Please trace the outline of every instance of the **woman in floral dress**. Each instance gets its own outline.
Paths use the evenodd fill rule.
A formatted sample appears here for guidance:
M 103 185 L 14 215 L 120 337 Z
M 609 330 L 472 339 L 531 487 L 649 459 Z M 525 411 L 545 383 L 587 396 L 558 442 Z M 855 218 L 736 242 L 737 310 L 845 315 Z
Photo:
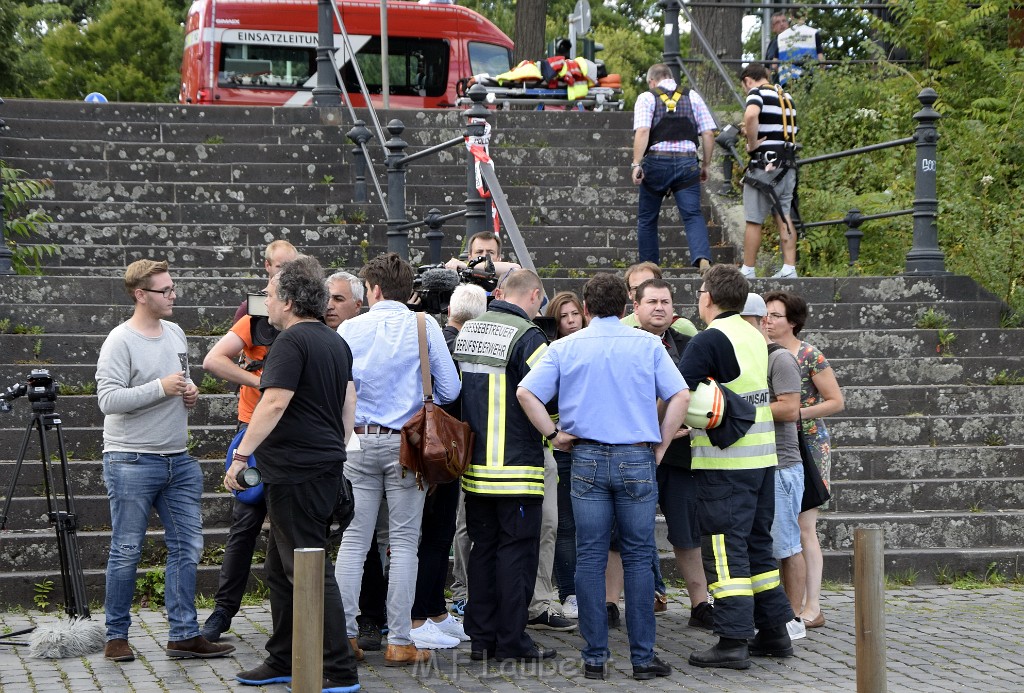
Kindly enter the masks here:
M 824 355 L 817 347 L 801 340 L 798 336 L 805 324 L 808 314 L 807 302 L 796 294 L 780 291 L 771 291 L 764 296 L 768 311 L 765 320 L 765 330 L 768 337 L 788 350 L 796 357 L 802 377 L 801 400 L 802 428 L 826 487 L 830 487 L 831 459 L 831 448 L 829 435 L 823 419 L 844 410 L 844 400 L 834 372 Z M 803 609 L 800 616 L 807 628 L 823 627 L 825 619 L 820 607 L 820 595 L 823 567 L 822 553 L 816 529 L 818 507 L 800 513 L 801 543 L 806 565 L 806 589 Z M 828 509 L 827 503 L 820 508 Z

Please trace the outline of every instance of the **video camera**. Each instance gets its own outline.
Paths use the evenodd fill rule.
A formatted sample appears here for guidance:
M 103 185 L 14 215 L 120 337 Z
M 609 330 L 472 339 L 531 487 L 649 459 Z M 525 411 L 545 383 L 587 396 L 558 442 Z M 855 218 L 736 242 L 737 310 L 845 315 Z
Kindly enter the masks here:
M 12 410 L 11 402 L 16 399 L 27 394 L 34 411 L 53 412 L 57 396 L 57 388 L 48 369 L 32 369 L 26 383 L 18 383 L 9 387 L 4 391 L 0 393 L 0 411 L 8 412 Z
M 253 346 L 270 346 L 280 332 L 269 323 L 265 293 L 250 293 L 247 297 L 247 313 L 250 317 L 250 323 L 251 341 Z
M 487 254 L 468 260 L 466 268 L 460 271 L 446 269 L 443 264 L 420 266 L 413 285 L 420 298 L 419 304 L 410 304 L 410 308 L 432 314 L 441 314 L 447 312 L 452 293 L 460 283 L 475 284 L 482 287 L 488 294 L 497 287 L 497 277 L 493 262 Z

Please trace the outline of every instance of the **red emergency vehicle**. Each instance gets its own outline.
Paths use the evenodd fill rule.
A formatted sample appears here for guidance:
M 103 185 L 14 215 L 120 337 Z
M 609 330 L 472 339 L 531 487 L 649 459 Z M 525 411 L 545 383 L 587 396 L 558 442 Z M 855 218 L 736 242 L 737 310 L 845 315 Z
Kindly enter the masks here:
M 313 88 L 316 84 L 317 0 L 196 0 L 188 12 L 179 99 L 180 103 L 289 106 L 311 105 Z M 455 106 L 457 80 L 479 73 L 499 74 L 509 69 L 513 42 L 492 23 L 474 11 L 452 4 L 422 4 L 400 0 L 387 0 L 387 30 L 390 106 L 398 108 L 439 108 Z M 353 0 L 338 0 L 337 4 L 375 107 L 382 104 L 380 2 Z M 354 68 L 339 29 L 335 24 L 336 61 L 355 106 L 364 106 Z

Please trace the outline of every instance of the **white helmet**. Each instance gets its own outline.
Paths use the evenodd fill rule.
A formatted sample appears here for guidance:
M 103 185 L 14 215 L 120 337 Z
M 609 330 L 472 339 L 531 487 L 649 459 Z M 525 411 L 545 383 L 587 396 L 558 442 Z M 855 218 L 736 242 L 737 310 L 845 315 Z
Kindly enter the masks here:
M 726 408 L 726 399 L 718 384 L 712 378 L 708 377 L 699 383 L 696 389 L 691 392 L 689 407 L 684 421 L 687 426 L 694 429 L 712 429 L 721 424 Z

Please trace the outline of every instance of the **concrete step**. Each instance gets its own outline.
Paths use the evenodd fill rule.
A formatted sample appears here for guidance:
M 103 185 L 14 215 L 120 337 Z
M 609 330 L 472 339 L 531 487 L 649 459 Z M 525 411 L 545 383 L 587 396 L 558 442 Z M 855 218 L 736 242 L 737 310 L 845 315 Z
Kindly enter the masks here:
M 914 357 L 940 357 L 939 331 L 934 329 L 889 329 L 880 331 L 862 330 L 817 330 L 817 315 L 821 306 L 811 303 L 809 325 L 815 325 L 814 329 L 808 329 L 801 334 L 801 338 L 821 349 L 829 360 L 842 358 L 853 359 L 860 357 L 875 358 L 890 356 L 895 358 Z M 1024 351 L 1024 329 L 974 328 L 958 328 L 949 330 L 955 337 L 951 344 L 942 348 L 941 352 L 964 356 L 1019 353 Z M 941 302 L 932 305 L 939 311 L 944 310 Z
M 191 454 L 200 459 L 219 459 L 225 456 L 227 447 L 235 433 L 235 421 L 228 425 L 209 425 L 190 428 L 188 448 Z M 102 428 L 89 426 L 71 426 L 69 422 L 63 426 L 65 448 L 69 459 L 94 461 L 102 458 Z M 15 416 L 22 417 L 11 424 L 10 434 L 0 436 L 0 460 L 12 461 L 17 460 L 23 437 L 17 433 L 16 425 L 27 426 L 31 416 L 31 410 L 27 403 L 22 400 L 16 405 Z M 25 458 L 39 459 L 39 449 L 35 443 L 30 443 L 29 451 Z M 48 447 L 56 447 L 54 438 L 48 443 Z
M 900 483 L 890 480 L 834 480 L 832 486 L 833 498 L 830 506 L 839 512 L 875 514 L 889 512 L 898 509 L 905 512 L 920 511 L 941 511 L 970 512 L 978 509 L 987 511 L 1008 510 L 1024 510 L 1024 477 L 1004 477 L 993 479 L 968 478 L 948 479 L 935 478 L 907 480 Z
M 274 123 L 231 123 L 170 120 L 144 122 L 47 118 L 5 117 L 7 127 L 4 137 L 30 139 L 54 139 L 54 133 L 74 133 L 84 140 L 120 142 L 196 144 L 278 144 L 341 143 L 353 146 L 347 135 L 351 127 L 346 112 L 344 122 Z M 546 147 L 556 143 L 560 146 L 573 147 L 594 146 L 599 143 L 611 146 L 631 145 L 631 124 L 613 128 L 609 122 L 598 128 L 559 128 L 555 135 L 546 123 L 525 123 L 518 121 L 506 123 L 503 129 L 499 123 L 493 123 L 490 143 L 492 155 L 506 146 Z M 446 119 L 445 125 L 426 124 L 401 118 L 406 126 L 401 136 L 412 150 L 435 145 L 464 135 L 465 119 Z M 372 155 L 383 152 L 384 148 L 375 134 L 367 145 Z M 392 136 L 384 130 L 385 142 Z
M 981 417 L 988 415 L 1024 410 L 1024 385 L 955 387 L 912 386 L 860 386 L 844 387 L 843 391 L 846 408 L 841 416 L 867 415 L 915 417 L 933 415 L 959 415 Z M 995 348 L 990 353 L 1000 353 Z
M 94 531 L 105 530 L 110 527 L 109 502 L 105 490 L 102 495 L 75 494 L 75 508 L 80 521 L 80 529 Z M 7 525 L 8 529 L 23 528 L 45 528 L 47 524 L 46 518 L 47 506 L 44 498 L 19 497 L 15 496 L 11 504 Z M 229 527 L 231 522 L 231 507 L 234 499 L 229 494 L 207 488 L 203 495 L 201 506 L 204 526 L 214 526 Z M 151 519 L 150 527 L 156 528 L 159 524 L 155 512 Z
M 330 176 L 334 184 L 354 184 L 354 174 L 351 169 L 351 156 L 331 162 L 277 163 L 159 163 L 147 162 L 17 157 L 6 155 L 9 166 L 25 170 L 29 177 L 76 181 L 120 181 L 124 183 L 173 182 L 323 184 L 324 176 Z M 503 186 L 532 185 L 551 187 L 567 185 L 564 170 L 553 170 L 549 165 L 507 167 L 503 161 L 497 159 L 495 167 Z M 449 186 L 456 191 L 466 187 L 465 160 L 450 165 L 414 166 L 407 172 L 407 182 L 410 189 L 424 184 Z M 626 190 L 632 186 L 628 176 L 628 167 L 611 167 L 597 163 L 572 168 L 572 185 L 577 186 L 598 186 Z M 383 170 L 378 170 L 378 178 L 382 189 L 386 189 Z M 372 181 L 367 179 L 367 187 L 371 195 L 375 194 Z
M 45 198 L 61 203 L 74 202 L 133 203 L 215 203 L 256 202 L 267 204 L 353 204 L 353 208 L 369 211 L 379 206 L 374 191 L 372 201 L 362 206 L 351 203 L 354 192 L 352 184 L 295 183 L 240 183 L 234 184 L 190 182 L 165 183 L 155 182 L 87 181 L 55 181 L 53 188 L 46 193 Z M 511 183 L 503 186 L 506 200 L 513 206 L 566 203 L 571 204 L 596 206 L 605 204 L 611 194 L 636 195 L 635 188 L 618 188 L 585 186 L 574 189 L 545 187 L 536 185 L 516 185 Z M 407 203 L 411 205 L 430 204 L 461 205 L 465 197 L 465 188 L 440 183 L 408 186 L 406 194 Z
M 1024 357 L 1016 353 L 1004 356 L 992 356 L 970 357 L 960 356 L 911 358 L 898 360 L 881 358 L 861 359 L 829 359 L 841 385 L 869 385 L 883 383 L 896 385 L 919 384 L 989 384 L 1002 373 L 1024 373 Z
M 22 465 L 15 480 L 17 465 L 15 460 L 0 461 L 0 487 L 4 495 L 12 482 L 16 482 L 15 494 L 43 504 L 44 496 L 43 466 L 40 460 L 37 434 L 33 432 L 31 441 Z M 69 456 L 69 471 L 71 478 L 71 489 L 76 498 L 80 496 L 105 496 L 107 491 L 102 479 L 103 469 L 102 457 L 98 452 L 94 459 L 81 459 Z M 217 451 L 218 456 L 199 459 L 204 478 L 204 489 L 211 493 L 226 493 L 222 486 L 227 449 L 233 436 L 233 428 L 232 435 L 224 439 Z M 63 481 L 59 464 L 55 460 L 50 469 L 57 487 L 62 489 Z M 51 434 L 48 446 L 55 449 L 55 436 Z M 16 431 L 19 444 L 25 430 Z M 94 528 L 98 524 L 90 519 L 87 524 Z M 4 435 L 15 435 L 15 432 L 4 430 Z M 67 422 L 71 422 L 71 417 L 62 417 Z M 84 523 L 87 517 L 82 515 Z
M 62 101 L 23 99 L 5 99 L 3 118 L 112 122 L 225 123 L 230 125 L 245 124 L 332 124 L 349 118 L 348 108 L 299 108 L 219 105 L 213 106 L 166 104 L 121 103 L 96 104 L 77 101 Z M 630 129 L 632 125 L 632 114 L 627 112 L 517 111 L 491 111 L 488 120 L 498 132 L 509 128 L 524 129 L 545 129 L 552 131 L 579 129 L 592 131 Z M 464 109 L 435 109 L 424 111 L 398 108 L 377 111 L 378 120 L 383 127 L 393 118 L 401 119 L 408 128 L 461 127 L 465 124 Z M 372 122 L 368 109 L 358 108 L 354 113 L 368 124 Z
M 1024 510 L 993 510 L 968 511 L 933 511 L 925 513 L 873 513 L 869 521 L 884 529 L 885 549 L 970 549 L 980 547 L 1019 547 L 1024 545 Z M 828 550 L 853 550 L 854 529 L 864 524 L 865 515 L 837 512 L 824 512 L 820 514 L 819 533 L 824 539 L 822 548 Z
M 1010 444 L 1003 446 L 957 446 L 913 447 L 900 445 L 890 446 L 853 447 L 841 445 L 832 449 L 832 477 L 837 480 L 854 481 L 878 481 L 899 480 L 904 482 L 925 479 L 948 479 L 1024 477 L 1024 445 Z
M 60 571 L 55 530 L 48 528 L 21 529 L 5 532 L 4 541 L 0 548 L 0 565 L 4 565 L 12 573 L 50 571 Z M 86 531 L 78 530 L 76 534 L 80 551 L 82 565 L 88 569 L 105 568 L 110 545 L 110 531 Z M 204 552 L 200 565 L 219 568 L 224 545 L 227 539 L 228 527 L 215 526 L 205 522 L 203 526 Z M 146 542 L 141 561 L 144 566 L 163 565 L 166 555 L 163 527 L 157 522 L 147 531 Z M 266 552 L 266 537 L 262 534 L 257 541 L 257 549 Z
M 1016 414 L 996 414 L 988 413 L 984 415 L 955 416 L 925 415 L 848 417 L 841 414 L 826 421 L 832 439 L 846 445 L 856 446 L 929 445 L 943 446 L 958 445 L 981 445 L 1000 446 L 1009 443 L 1024 443 L 1024 421 Z
M 37 585 L 52 581 L 53 587 L 48 596 L 53 609 L 61 609 L 65 601 L 63 594 L 62 577 L 59 569 L 0 573 L 0 608 L 32 608 Z M 105 563 L 101 566 L 84 569 L 84 580 L 90 604 L 96 609 L 101 609 L 105 593 Z M 216 593 L 218 587 L 220 566 L 211 564 L 198 566 L 196 584 L 197 594 L 213 597 Z M 266 578 L 261 564 L 254 565 L 246 590 L 252 591 L 266 586 L 260 582 Z M 55 543 L 52 548 L 47 548 L 47 552 L 56 552 Z M 140 569 L 140 575 L 149 571 Z
M 953 576 L 963 576 L 969 572 L 982 579 L 991 568 L 1003 575 L 1016 576 L 1024 559 L 1024 550 L 1019 547 L 985 547 L 950 549 L 940 548 L 921 549 L 915 548 L 886 550 L 884 570 L 887 575 L 915 575 L 917 581 L 923 584 L 935 584 L 940 576 L 946 585 Z M 852 551 L 824 551 L 824 579 L 851 584 L 854 575 Z M 870 518 L 866 518 L 861 526 L 874 526 Z

